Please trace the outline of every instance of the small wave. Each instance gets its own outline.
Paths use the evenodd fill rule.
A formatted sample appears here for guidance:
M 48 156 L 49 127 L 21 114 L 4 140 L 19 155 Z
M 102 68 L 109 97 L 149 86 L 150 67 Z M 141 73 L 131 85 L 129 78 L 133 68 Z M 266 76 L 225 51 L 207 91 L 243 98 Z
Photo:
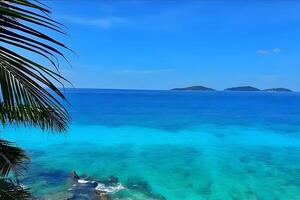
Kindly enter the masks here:
M 80 179 L 79 178 L 78 183 L 83 184 L 89 183 L 90 181 L 82 179 Z
M 110 193 L 114 193 L 124 189 L 126 188 L 120 183 L 115 184 L 117 185 L 111 186 L 105 186 L 104 184 L 100 183 L 98 183 L 97 187 L 94 189 L 101 192 Z

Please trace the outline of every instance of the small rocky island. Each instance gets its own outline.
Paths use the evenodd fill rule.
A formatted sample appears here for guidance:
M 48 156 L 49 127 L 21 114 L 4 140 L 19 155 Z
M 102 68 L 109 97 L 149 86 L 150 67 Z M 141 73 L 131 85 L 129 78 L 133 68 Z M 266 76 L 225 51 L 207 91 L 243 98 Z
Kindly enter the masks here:
M 282 87 L 277 88 L 273 88 L 261 90 L 261 89 L 251 86 L 239 86 L 237 87 L 233 87 L 225 89 L 223 90 L 226 91 L 237 91 L 254 92 L 258 91 L 265 92 L 293 92 L 292 90 L 285 88 L 280 88 Z M 215 89 L 207 87 L 201 86 L 188 86 L 190 87 L 176 88 L 171 89 L 171 90 L 180 91 L 216 91 Z
M 191 87 L 177 88 L 172 89 L 172 90 L 183 91 L 215 91 L 214 89 L 202 86 L 189 86 Z
M 272 89 L 267 89 L 263 91 L 272 92 L 294 92 L 292 90 L 285 88 L 270 88 Z
M 239 87 L 234 87 L 225 89 L 225 91 L 262 91 L 260 89 L 250 86 L 241 86 Z

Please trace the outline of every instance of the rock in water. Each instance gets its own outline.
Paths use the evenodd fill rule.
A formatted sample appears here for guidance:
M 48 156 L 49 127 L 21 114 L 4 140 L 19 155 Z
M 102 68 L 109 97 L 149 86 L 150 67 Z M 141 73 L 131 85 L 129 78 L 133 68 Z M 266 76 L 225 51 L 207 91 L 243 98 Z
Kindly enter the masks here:
M 107 195 L 100 195 L 99 198 L 99 200 L 111 200 L 111 198 Z
M 113 176 L 111 176 L 109 177 L 109 181 L 111 184 L 115 184 L 119 182 L 117 177 Z
M 111 200 L 111 199 L 110 195 L 115 193 L 123 189 L 125 189 L 124 188 L 121 183 L 118 182 L 118 178 L 113 176 L 111 176 L 104 181 L 100 181 L 94 180 L 88 177 L 86 177 L 78 176 L 76 172 L 74 171 L 70 174 L 73 179 L 72 187 L 68 190 L 71 194 L 71 197 L 67 199 L 70 200 L 102 200 Z
M 71 178 L 75 180 L 78 180 L 80 178 L 76 172 L 77 171 L 72 171 L 70 175 Z

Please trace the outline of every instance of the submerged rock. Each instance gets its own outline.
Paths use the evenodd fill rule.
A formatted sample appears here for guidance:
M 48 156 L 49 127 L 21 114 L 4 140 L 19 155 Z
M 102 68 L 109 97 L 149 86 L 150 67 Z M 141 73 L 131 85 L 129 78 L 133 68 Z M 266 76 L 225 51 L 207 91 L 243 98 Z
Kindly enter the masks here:
M 145 193 L 151 193 L 151 189 L 152 190 L 149 184 L 145 181 L 135 178 L 129 178 L 128 180 L 127 178 L 126 186 L 129 190 L 130 189 L 141 191 Z
M 140 179 L 133 178 L 129 178 L 126 183 L 126 188 L 133 190 L 138 191 L 146 195 L 149 199 L 162 200 L 166 200 L 166 198 L 160 194 L 154 193 L 151 187 L 147 182 Z
M 119 183 L 117 178 L 115 177 L 109 177 L 107 180 L 109 181 L 99 181 L 91 179 L 86 177 L 79 176 L 75 173 L 77 172 L 73 172 L 72 171 L 71 176 L 73 180 L 77 180 L 72 184 L 72 186 L 69 190 L 69 192 L 73 195 L 67 200 L 85 200 L 83 199 L 92 200 L 111 200 L 110 195 L 115 193 L 123 189 L 125 189 L 124 188 L 121 183 Z
M 111 200 L 111 197 L 107 195 L 100 195 L 99 200 Z
M 151 187 L 146 181 L 136 178 L 131 178 L 127 180 L 125 185 L 128 190 L 124 190 L 125 188 L 119 181 L 117 177 L 113 176 L 109 176 L 109 177 L 102 180 L 97 180 L 93 178 L 86 176 L 80 176 L 74 171 L 69 175 L 72 179 L 72 184 L 69 190 L 71 196 L 66 200 L 112 200 L 113 198 L 117 198 L 125 199 L 129 198 L 135 199 L 135 195 L 143 197 L 150 200 L 165 200 L 167 199 L 163 196 L 154 192 Z
M 117 177 L 113 176 L 110 176 L 109 179 L 110 183 L 115 184 L 119 182 Z

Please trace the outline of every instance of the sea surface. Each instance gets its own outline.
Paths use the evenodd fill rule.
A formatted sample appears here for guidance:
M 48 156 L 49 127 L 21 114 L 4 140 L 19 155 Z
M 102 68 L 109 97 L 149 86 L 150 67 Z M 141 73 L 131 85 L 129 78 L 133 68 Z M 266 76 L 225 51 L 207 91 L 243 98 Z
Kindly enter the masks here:
M 283 200 L 300 200 L 300 93 L 248 92 L 202 92 L 168 91 L 117 90 L 83 89 L 66 89 L 66 94 L 70 103 L 68 106 L 72 119 L 68 132 L 62 134 L 42 132 L 38 129 L 21 127 L 7 127 L 0 131 L 1 137 L 9 140 L 24 148 L 31 157 L 28 173 L 22 180 L 22 184 L 30 187 L 34 194 L 41 199 L 62 199 L 70 197 L 71 189 L 69 174 L 73 171 L 92 180 L 106 180 L 113 175 L 124 188 L 110 193 L 111 199 L 126 200 Z M 91 199 L 87 196 L 80 199 Z

